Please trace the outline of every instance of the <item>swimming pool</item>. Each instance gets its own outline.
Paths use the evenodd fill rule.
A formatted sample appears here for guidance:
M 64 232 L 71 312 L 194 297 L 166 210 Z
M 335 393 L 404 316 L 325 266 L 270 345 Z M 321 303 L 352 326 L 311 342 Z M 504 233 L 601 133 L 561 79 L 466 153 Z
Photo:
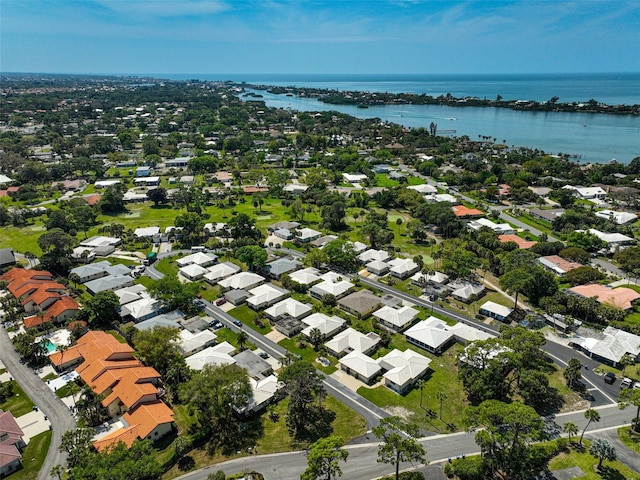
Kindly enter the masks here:
M 47 351 L 49 354 L 55 352 L 57 347 L 49 340 L 47 340 L 43 342 L 43 343 L 47 350 Z

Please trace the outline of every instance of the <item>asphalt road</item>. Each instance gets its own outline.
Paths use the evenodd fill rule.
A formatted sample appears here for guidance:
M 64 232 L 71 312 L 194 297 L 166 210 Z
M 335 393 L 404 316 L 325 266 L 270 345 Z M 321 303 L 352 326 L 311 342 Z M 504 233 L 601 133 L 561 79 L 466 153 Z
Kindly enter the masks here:
M 238 472 L 255 470 L 263 474 L 266 480 L 297 480 L 306 467 L 307 461 L 304 452 L 288 452 L 281 454 L 245 456 L 189 473 L 177 478 L 181 480 L 205 480 L 208 474 L 222 469 L 228 475 Z M 371 442 L 346 446 L 349 453 L 348 461 L 341 464 L 344 478 L 351 480 L 370 480 L 393 472 L 393 466 L 377 463 L 377 443 L 374 436 L 370 436 Z M 421 442 L 427 452 L 427 460 L 432 463 L 438 463 L 457 456 L 477 454 L 480 450 L 475 441 L 475 434 L 467 432 L 422 438 Z M 601 422 L 590 424 L 586 437 L 595 438 L 601 437 L 608 433 L 615 437 L 615 428 L 629 423 L 634 414 L 633 409 L 621 412 L 615 405 L 597 409 L 601 416 Z M 581 431 L 587 424 L 583 411 L 559 415 L 554 419 L 559 429 L 567 421 L 573 421 Z M 625 451 L 625 456 L 620 458 L 631 468 L 639 471 L 639 459 Z M 419 466 L 409 463 L 402 463 L 401 470 Z
M 38 480 L 50 480 L 49 472 L 53 466 L 59 464 L 66 465 L 67 454 L 59 451 L 62 436 L 65 432 L 75 429 L 76 424 L 68 408 L 46 385 L 35 373 L 32 369 L 25 365 L 20 363 L 20 356 L 16 353 L 4 327 L 0 327 L 0 358 L 13 377 L 20 385 L 23 390 L 29 397 L 49 419 L 52 428 L 52 440 L 46 457 L 38 476 Z
M 331 377 L 327 376 L 322 372 L 317 371 L 325 377 L 324 382 L 325 389 L 327 393 L 354 410 L 361 415 L 367 423 L 369 429 L 378 425 L 380 419 L 388 416 L 388 413 L 362 397 Z M 251 342 L 263 350 L 274 358 L 279 360 L 285 356 L 286 352 L 284 348 L 247 326 L 243 325 L 242 330 L 246 332 Z M 203 300 L 205 306 L 205 312 L 213 318 L 221 321 L 222 323 L 233 331 L 237 332 L 241 329 L 233 323 L 234 318 L 210 302 Z

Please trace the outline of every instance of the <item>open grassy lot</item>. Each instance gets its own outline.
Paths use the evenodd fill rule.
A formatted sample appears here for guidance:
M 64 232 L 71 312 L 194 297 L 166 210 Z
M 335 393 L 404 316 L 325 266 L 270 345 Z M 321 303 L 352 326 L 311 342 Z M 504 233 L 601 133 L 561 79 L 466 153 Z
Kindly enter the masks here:
M 175 276 L 178 274 L 179 267 L 176 261 L 178 257 L 171 256 L 162 259 L 155 263 L 154 266 L 158 271 L 166 275 Z
M 312 346 L 305 341 L 294 338 L 286 338 L 277 343 L 292 353 L 298 355 L 303 359 L 309 362 L 324 373 L 328 375 L 336 371 L 337 369 L 336 365 L 337 363 L 336 359 L 330 356 L 324 355 L 331 363 L 330 365 L 326 367 L 315 361 L 321 354 L 314 350 Z M 302 349 L 299 345 L 305 345 Z
M 554 388 L 556 388 L 565 401 L 561 408 L 559 413 L 561 413 L 589 408 L 589 402 L 581 398 L 579 394 L 572 390 L 567 385 L 563 374 L 563 370 L 554 365 L 554 372 L 549 375 L 549 385 Z
M 224 340 L 238 349 L 237 333 L 226 327 L 214 331 L 217 337 L 218 341 L 217 343 L 222 343 Z M 244 347 L 253 350 L 257 347 L 250 342 L 245 342 Z
M 29 443 L 22 452 L 22 462 L 23 468 L 8 476 L 11 480 L 36 480 L 40 471 L 50 445 L 52 433 L 49 430 L 32 437 Z
M 410 348 L 432 359 L 431 367 L 432 371 L 426 378 L 422 393 L 422 407 L 420 403 L 420 388 L 416 387 L 404 395 L 400 395 L 383 386 L 379 386 L 375 388 L 362 387 L 357 390 L 359 394 L 393 414 L 415 422 L 424 430 L 445 433 L 451 430 L 462 430 L 462 414 L 468 403 L 466 395 L 460 382 L 457 381 L 457 372 L 456 359 L 457 355 L 462 349 L 461 345 L 455 344 L 440 356 L 432 355 L 409 344 L 401 336 L 395 335 L 389 349 L 396 348 L 403 350 Z M 440 391 L 446 396 L 442 403 L 442 421 L 440 417 L 440 403 L 437 397 Z M 425 412 L 427 408 L 436 412 L 436 418 L 427 418 Z M 387 351 L 381 350 L 377 356 L 383 356 Z M 446 424 L 451 424 L 451 428 Z
M 559 235 L 553 232 L 552 229 L 551 223 L 543 220 L 539 220 L 528 214 L 522 214 L 514 217 L 522 222 L 547 234 L 557 237 Z
M 580 451 L 572 449 L 565 453 L 562 453 L 550 461 L 549 466 L 550 470 L 557 470 L 577 466 L 586 474 L 577 480 L 600 480 L 604 479 L 611 480 L 636 480 L 640 479 L 640 474 L 631 470 L 619 461 L 604 461 L 602 467 L 602 474 L 597 473 L 594 469 L 598 462 L 597 459 L 588 453 L 589 441 L 584 441 L 586 447 L 584 451 Z
M 31 411 L 35 404 L 32 401 L 24 392 L 16 381 L 11 380 L 13 395 L 7 400 L 0 404 L 0 409 L 4 411 L 10 411 L 14 417 L 19 417 Z
M 284 399 L 276 405 L 275 409 L 278 419 L 274 423 L 265 412 L 259 419 L 259 424 L 262 429 L 262 433 L 256 445 L 257 453 L 262 454 L 278 453 L 287 451 L 303 449 L 308 446 L 308 442 L 299 442 L 292 438 L 286 425 L 285 415 L 287 410 L 288 400 Z M 331 424 L 332 430 L 331 435 L 339 435 L 347 442 L 353 438 L 364 434 L 367 428 L 365 420 L 351 409 L 342 404 L 331 397 L 327 397 L 324 402 L 324 406 L 336 415 Z M 200 468 L 234 458 L 247 455 L 246 453 L 226 457 L 217 452 L 210 454 L 205 447 L 192 450 L 189 455 L 195 462 L 194 468 Z M 185 431 L 191 425 L 196 423 L 195 419 L 189 414 L 186 406 L 179 405 L 174 407 L 175 419 L 180 432 Z M 185 473 L 175 466 L 161 478 L 169 480 Z
M 262 327 L 257 326 L 255 322 L 258 314 L 246 305 L 243 305 L 232 309 L 228 312 L 229 314 L 263 335 L 271 331 L 272 327 L 266 319 L 262 321 L 263 325 Z

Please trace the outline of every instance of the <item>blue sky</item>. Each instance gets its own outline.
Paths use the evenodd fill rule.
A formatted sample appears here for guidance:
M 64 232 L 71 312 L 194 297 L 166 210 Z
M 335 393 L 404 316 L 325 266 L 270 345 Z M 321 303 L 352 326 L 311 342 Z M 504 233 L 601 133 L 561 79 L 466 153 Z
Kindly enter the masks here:
M 102 73 L 368 73 L 523 73 L 640 72 L 640 1 L 555 0 L 537 1 L 478 1 L 456 2 L 432 0 L 14 0 L 2 0 L 0 7 L 0 70 L 5 72 Z

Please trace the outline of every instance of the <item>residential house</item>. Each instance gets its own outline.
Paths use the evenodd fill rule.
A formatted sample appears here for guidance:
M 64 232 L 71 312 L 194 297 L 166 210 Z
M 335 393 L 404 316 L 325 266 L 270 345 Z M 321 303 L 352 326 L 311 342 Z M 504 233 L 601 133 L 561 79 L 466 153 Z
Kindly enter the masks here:
M 459 279 L 448 284 L 447 287 L 451 292 L 451 296 L 456 299 L 465 303 L 470 303 L 474 298 L 477 299 L 483 296 L 487 289 L 481 284 L 473 282 L 460 280 Z
M 570 345 L 583 351 L 590 357 L 618 368 L 622 359 L 627 356 L 633 358 L 637 363 L 640 359 L 640 336 L 609 326 L 602 332 L 578 330 L 578 334 L 571 341 Z
M 382 276 L 388 273 L 390 268 L 389 264 L 385 262 L 374 260 L 366 264 L 366 270 L 371 273 L 375 275 Z
M 346 324 L 345 320 L 334 315 L 330 317 L 322 313 L 314 313 L 301 319 L 306 326 L 302 331 L 302 334 L 307 337 L 310 337 L 310 333 L 315 327 L 319 330 L 322 336 L 322 338 L 327 339 L 331 338 L 339 332 L 343 330 Z
M 479 218 L 479 219 L 471 221 L 467 224 L 468 228 L 473 231 L 479 231 L 481 228 L 486 227 L 494 231 L 499 235 L 514 234 L 514 229 L 507 223 L 497 224 L 490 220 L 485 218 Z
M 289 278 L 299 284 L 309 286 L 313 284 L 322 280 L 320 273 L 317 269 L 311 267 L 300 270 L 294 271 L 289 274 Z
M 390 273 L 391 275 L 401 279 L 405 279 L 416 273 L 420 271 L 420 266 L 411 259 L 401 258 L 396 258 L 387 262 L 390 268 Z
M 224 293 L 224 298 L 230 303 L 236 306 L 241 305 L 246 302 L 246 301 L 251 295 L 249 292 L 243 289 L 232 289 L 234 290 L 229 290 Z
M 217 345 L 206 348 L 205 349 L 186 358 L 186 364 L 192 369 L 197 371 L 201 370 L 207 365 L 226 365 L 235 364 L 236 360 L 230 355 L 235 352 L 235 347 L 225 341 Z
M 286 316 L 295 318 L 296 319 L 301 319 L 312 313 L 312 306 L 309 304 L 305 304 L 292 298 L 287 298 L 264 310 L 265 315 L 270 319 L 276 321 Z
M 147 296 L 138 299 L 121 306 L 119 313 L 123 322 L 127 322 L 132 321 L 136 323 L 139 323 L 159 315 L 166 309 L 166 306 L 161 302 L 147 295 Z
M 504 235 L 498 235 L 498 239 L 501 243 L 505 243 L 512 242 L 517 244 L 519 249 L 528 249 L 532 247 L 539 242 L 533 241 L 528 241 L 517 235 L 513 234 L 506 234 Z
M 325 294 L 333 295 L 337 299 L 344 297 L 354 286 L 353 284 L 343 279 L 342 276 L 334 272 L 328 272 L 320 276 L 323 281 L 312 286 L 309 291 L 311 296 L 317 299 L 321 299 Z
M 191 281 L 196 281 L 204 277 L 204 276 L 210 272 L 207 269 L 194 263 L 193 263 L 186 266 L 179 268 L 179 274 L 185 278 Z
M 83 283 L 111 275 L 130 275 L 130 270 L 125 265 L 119 264 L 112 265 L 109 261 L 105 260 L 98 262 L 76 267 L 70 271 L 70 275 L 77 275 L 79 278 L 79 283 Z
M 85 283 L 86 290 L 92 295 L 104 291 L 113 291 L 134 285 L 134 278 L 129 274 L 124 275 L 111 275 L 96 279 Z
M 184 329 L 179 332 L 179 348 L 184 357 L 188 357 L 203 350 L 209 346 L 213 346 L 216 342 L 217 337 L 214 333 L 207 329 L 194 333 L 193 333 L 188 330 Z
M 251 296 L 247 299 L 247 303 L 253 310 L 261 310 L 271 306 L 277 303 L 290 294 L 290 292 L 286 290 L 271 284 L 264 284 L 248 291 Z
M 357 259 L 363 264 L 367 264 L 372 261 L 386 262 L 391 258 L 388 252 L 383 250 L 369 249 L 357 255 Z
M 299 243 L 309 243 L 321 237 L 322 233 L 316 230 L 308 228 L 300 228 L 295 231 L 294 236 L 294 240 Z
M 325 343 L 328 352 L 338 358 L 340 358 L 354 351 L 367 355 L 375 351 L 380 341 L 380 337 L 376 334 L 372 332 L 365 334 L 350 328 L 348 328 Z
M 17 423 L 11 412 L 6 412 L 0 409 L 0 477 L 4 478 L 20 468 L 22 457 L 20 451 L 26 444 L 23 439 L 24 433 Z
M 377 361 L 362 353 L 354 350 L 343 357 L 339 360 L 340 367 L 342 370 L 368 385 L 372 384 L 381 372 L 382 370 Z
M 218 260 L 217 255 L 211 253 L 197 252 L 177 260 L 176 263 L 179 267 L 184 267 L 192 264 L 197 265 L 204 268 L 209 267 L 215 264 Z
M 0 269 L 15 265 L 16 263 L 16 259 L 12 248 L 4 248 L 0 250 Z
M 440 272 L 435 271 L 432 273 L 426 273 L 418 272 L 412 275 L 411 279 L 413 284 L 420 287 L 423 287 L 429 284 L 444 285 L 449 281 L 449 277 L 447 275 Z
M 145 286 L 140 284 L 138 284 L 131 286 L 116 290 L 114 292 L 119 299 L 120 306 L 145 298 L 149 298 L 150 296 Z
M 602 210 L 595 213 L 596 216 L 602 218 L 606 220 L 610 220 L 614 222 L 619 225 L 626 225 L 634 222 L 638 218 L 637 215 L 629 212 L 625 212 L 608 210 Z
M 640 294 L 634 290 L 625 287 L 613 288 L 604 285 L 596 284 L 590 284 L 586 285 L 581 285 L 565 290 L 582 298 L 591 298 L 595 297 L 598 302 L 602 304 L 606 304 L 622 310 L 631 310 L 638 299 L 640 299 Z
M 49 305 L 47 309 L 40 314 L 30 316 L 23 319 L 24 325 L 27 329 L 42 325 L 48 322 L 56 324 L 61 324 L 67 320 L 75 317 L 78 313 L 80 309 L 80 305 L 75 300 L 68 296 L 60 296 L 53 304 Z
M 403 352 L 397 349 L 395 349 L 377 360 L 378 365 L 385 371 L 383 375 L 386 386 L 397 393 L 403 394 L 409 391 L 420 379 L 425 377 L 430 368 L 431 359 L 409 349 Z
M 491 301 L 486 301 L 479 309 L 479 313 L 486 316 L 503 322 L 507 322 L 514 310 L 510 308 L 503 306 Z
M 430 195 L 437 194 L 438 192 L 437 187 L 427 184 L 422 184 L 418 185 L 412 185 L 407 187 L 407 189 L 415 190 L 416 191 L 424 195 Z
M 544 267 L 559 276 L 563 276 L 570 271 L 577 268 L 580 268 L 582 265 L 576 262 L 569 261 L 557 255 L 551 255 L 549 256 L 540 257 L 536 260 Z
M 252 391 L 251 396 L 246 406 L 241 409 L 239 409 L 234 406 L 234 410 L 242 417 L 246 417 L 258 413 L 264 409 L 279 396 L 279 392 L 283 385 L 277 378 L 275 375 L 272 374 L 264 378 L 257 380 L 249 377 L 249 381 Z
M 415 319 L 419 313 L 418 309 L 408 306 L 403 306 L 399 308 L 394 308 L 386 305 L 373 313 L 373 316 L 377 318 L 381 325 L 396 332 L 400 332 L 409 326 Z
M 370 291 L 366 289 L 362 289 L 346 296 L 339 300 L 338 303 L 341 309 L 361 319 L 368 317 L 368 316 L 381 306 L 381 299 Z
M 282 315 L 274 324 L 274 328 L 279 332 L 288 337 L 292 337 L 296 335 L 302 331 L 306 326 L 302 321 L 294 317 L 287 315 Z
M 477 218 L 482 217 L 486 214 L 480 210 L 474 208 L 470 208 L 463 205 L 455 205 L 451 207 L 455 216 L 462 219 L 467 218 Z M 455 196 L 454 199 L 455 201 Z
M 283 257 L 268 263 L 265 266 L 265 271 L 268 276 L 275 279 L 279 279 L 284 274 L 289 273 L 296 270 L 302 266 L 301 262 L 297 260 L 285 257 Z
M 449 327 L 447 323 L 435 317 L 431 316 L 429 318 L 414 325 L 404 333 L 408 342 L 435 354 L 440 354 L 451 344 L 455 342 L 455 338 L 453 333 L 449 331 Z
M 238 353 L 233 357 L 236 361 L 236 365 L 246 370 L 250 378 L 257 380 L 263 379 L 274 373 L 273 372 L 273 368 L 267 361 L 263 359 L 251 350 L 247 349 Z
M 248 290 L 257 287 L 265 282 L 265 278 L 252 272 L 239 272 L 239 273 L 232 275 L 221 280 L 217 283 L 225 290 L 240 289 Z
M 241 271 L 241 268 L 237 265 L 231 262 L 224 262 L 207 268 L 208 272 L 203 277 L 207 282 L 213 285 L 217 283 L 221 280 L 237 273 Z

